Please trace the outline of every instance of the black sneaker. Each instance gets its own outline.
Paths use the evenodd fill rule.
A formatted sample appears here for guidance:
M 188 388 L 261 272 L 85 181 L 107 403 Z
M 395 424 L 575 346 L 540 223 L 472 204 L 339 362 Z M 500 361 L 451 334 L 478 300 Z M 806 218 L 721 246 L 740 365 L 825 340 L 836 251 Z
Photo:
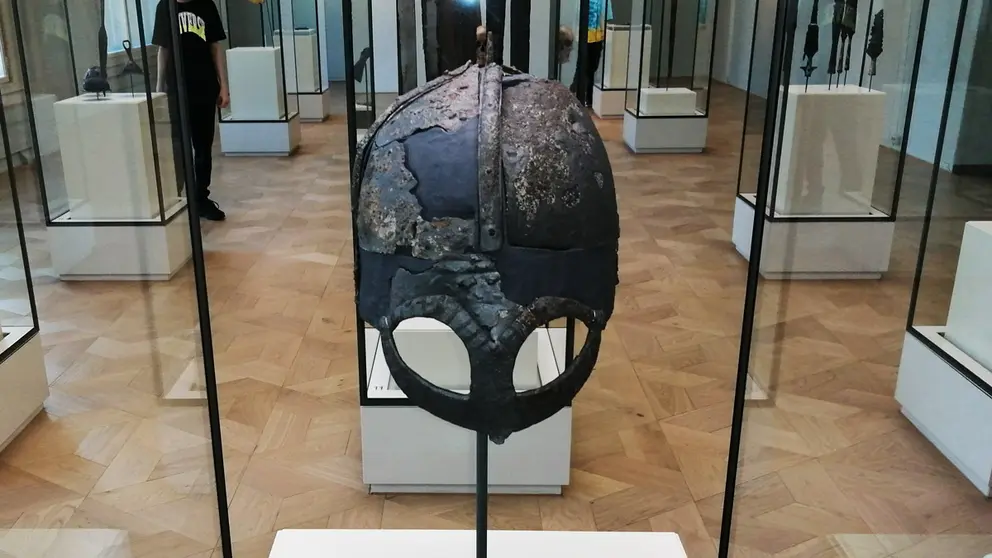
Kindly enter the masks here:
M 227 218 L 225 212 L 220 209 L 217 203 L 208 199 L 200 202 L 199 209 L 199 217 L 212 221 L 223 221 Z

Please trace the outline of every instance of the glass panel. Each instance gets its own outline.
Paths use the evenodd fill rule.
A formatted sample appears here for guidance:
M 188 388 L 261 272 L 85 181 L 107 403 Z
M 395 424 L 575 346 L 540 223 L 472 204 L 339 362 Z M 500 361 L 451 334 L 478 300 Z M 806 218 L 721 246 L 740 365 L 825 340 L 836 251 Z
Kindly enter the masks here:
M 108 53 L 100 54 L 98 35 L 100 20 L 75 3 L 67 11 L 61 2 L 26 3 L 18 1 L 21 40 L 25 48 L 24 63 L 31 93 L 29 108 L 36 124 L 42 194 L 47 219 L 55 226 L 101 222 L 162 222 L 185 210 L 175 155 L 178 123 L 165 92 L 156 92 L 157 70 L 156 47 L 152 45 L 153 12 L 149 21 L 144 19 L 149 7 L 132 0 L 122 7 L 127 16 L 122 28 L 108 8 L 105 24 Z M 98 143 L 89 139 L 96 129 L 105 134 Z M 18 134 L 29 134 L 28 126 L 18 128 Z
M 285 86 L 287 117 L 299 111 L 299 101 L 297 95 L 301 90 L 300 79 L 302 75 L 298 60 L 299 47 L 310 48 L 311 56 L 316 43 L 311 36 L 310 41 L 304 32 L 298 39 L 295 31 L 294 0 L 278 0 L 277 18 L 274 23 L 271 38 L 273 45 L 280 48 L 282 56 L 282 71 L 284 76 Z M 312 79 L 308 79 L 303 87 L 307 92 L 315 87 Z
M 738 35 L 746 35 L 747 43 L 737 40 L 731 50 L 733 58 L 732 67 L 744 67 L 748 71 L 743 78 L 737 72 L 730 76 L 729 83 L 743 89 L 747 96 L 743 118 L 744 122 L 742 135 L 740 168 L 738 176 L 738 195 L 753 205 L 758 187 L 758 174 L 762 151 L 762 146 L 767 106 L 768 83 L 770 72 L 769 64 L 776 8 L 775 2 L 758 2 L 752 13 L 743 15 L 734 22 L 735 39 Z M 747 57 L 739 55 L 746 50 Z
M 211 433 L 206 388 L 212 364 L 204 347 L 200 320 L 208 316 L 193 269 L 203 270 L 202 249 L 193 250 L 189 211 L 180 189 L 189 168 L 190 141 L 172 131 L 190 127 L 171 106 L 179 79 L 156 80 L 174 66 L 157 67 L 161 46 L 171 51 L 173 33 L 180 34 L 177 18 L 154 0 L 126 1 L 123 27 L 110 3 L 21 0 L 4 4 L 3 23 L 12 25 L 3 42 L 19 65 L 17 93 L 3 92 L 1 111 L 5 147 L 0 198 L 3 279 L 0 283 L 0 327 L 5 333 L 0 348 L 0 482 L 0 556 L 142 556 L 164 551 L 172 557 L 201 558 L 215 555 L 221 535 L 217 503 L 226 499 L 215 478 L 214 452 L 221 448 Z M 41 334 L 16 346 L 5 345 L 32 321 L 30 292 L 21 287 L 30 262 Z M 29 219 L 26 242 L 16 243 L 22 215 Z M 205 20 L 214 22 L 210 3 L 196 3 Z M 27 411 L 12 428 L 9 421 L 22 407 Z M 203 26 L 190 24 L 186 32 L 198 34 Z M 204 121 L 213 129 L 215 111 Z M 20 215 L 15 212 L 19 199 L 25 202 Z M 102 27 L 109 41 L 101 46 Z
M 631 29 L 628 59 L 628 77 L 627 110 L 641 117 L 705 116 L 708 106 L 710 83 L 709 73 L 712 62 L 715 37 L 713 20 L 715 16 L 718 2 L 703 0 L 634 0 L 632 15 L 641 27 Z M 640 75 L 640 88 L 634 88 L 629 85 L 636 69 Z
M 574 93 L 578 85 L 577 69 L 578 59 L 578 51 L 580 40 L 580 33 L 587 32 L 587 26 L 580 21 L 581 0 L 559 0 L 558 22 L 560 29 L 564 28 L 572 31 L 573 38 L 573 45 L 570 56 L 563 60 L 560 56 L 557 71 L 557 80 L 569 86 Z
M 296 41 L 289 40 L 294 26 L 293 0 L 265 0 L 259 3 L 240 0 L 218 0 L 226 17 L 229 49 L 226 53 L 228 76 L 233 100 L 228 108 L 221 110 L 221 117 L 226 121 L 277 121 L 291 118 L 298 113 L 298 99 L 294 93 L 297 89 L 296 52 Z M 242 91 L 259 86 L 247 74 L 254 76 L 266 75 L 277 84 L 276 102 L 262 102 L 261 98 L 248 98 Z
M 372 9 L 371 0 L 354 0 L 352 4 L 352 23 L 353 42 L 356 115 L 359 130 L 367 129 L 373 122 L 377 114 L 377 100 L 375 96 L 374 85 L 375 66 L 371 39 L 372 27 Z
M 933 440 L 932 416 L 968 416 L 967 398 L 939 399 L 961 376 L 957 371 L 940 376 L 940 357 L 928 362 L 919 331 L 906 335 L 907 310 L 915 300 L 914 324 L 942 327 L 947 323 L 956 266 L 965 220 L 991 218 L 990 204 L 965 192 L 988 191 L 980 178 L 962 176 L 946 146 L 979 145 L 949 121 L 942 121 L 951 69 L 959 71 L 951 99 L 960 120 L 988 120 L 980 58 L 969 45 L 982 42 L 989 1 L 884 3 L 884 15 L 876 18 L 882 5 L 860 2 L 857 17 L 843 15 L 847 2 L 798 3 L 798 14 L 779 14 L 783 21 L 801 21 L 794 35 L 781 31 L 774 37 L 785 53 L 778 70 L 783 79 L 781 106 L 766 118 L 782 140 L 760 154 L 762 175 L 779 185 L 773 218 L 761 220 L 766 246 L 751 264 L 764 276 L 749 286 L 756 299 L 748 358 L 740 373 L 768 396 L 762 403 L 744 406 L 729 557 L 771 556 L 890 557 L 981 557 L 992 547 L 986 499 L 976 486 L 988 492 L 988 479 L 975 479 L 953 465 L 957 457 Z M 803 171 L 827 169 L 833 159 L 840 186 L 868 177 L 865 166 L 838 169 L 860 157 L 871 166 L 874 192 L 860 191 L 863 205 L 896 221 L 849 218 L 855 211 L 793 213 L 790 220 L 778 219 L 783 203 L 796 203 L 785 190 L 795 152 L 803 156 Z M 883 239 L 881 278 L 857 281 L 836 274 L 839 269 L 853 271 L 851 277 L 875 278 L 853 267 L 811 268 L 805 254 L 814 253 L 842 267 L 838 254 L 860 255 L 877 252 L 878 239 Z M 804 55 L 810 11 L 821 37 L 807 92 Z M 919 293 L 910 298 L 922 239 L 927 239 Z M 884 30 L 884 47 L 872 72 L 872 28 Z M 923 366 L 931 380 L 913 386 L 913 372 Z M 955 424 L 953 438 L 973 430 L 973 424 Z M 870 120 L 875 128 L 843 139 Z M 829 62 L 835 29 L 837 38 L 836 63 Z M 975 112 L 968 115 L 966 100 L 975 93 Z M 841 107 L 830 107 L 832 96 L 843 96 Z M 796 9 L 796 3 L 783 1 L 776 9 Z M 922 219 L 933 196 L 932 219 Z M 959 52 L 953 47 L 962 34 L 966 37 Z M 978 389 L 979 400 L 989 401 L 986 393 Z
M 652 0 L 632 0 L 631 7 L 631 24 L 627 37 L 628 41 L 626 70 L 626 86 L 625 107 L 628 112 L 637 115 L 642 87 L 648 86 L 650 79 L 650 67 L 652 39 L 656 31 L 651 24 L 651 14 Z
M 325 67 L 326 57 L 322 51 L 325 47 L 326 39 L 325 35 L 326 31 L 324 23 L 326 17 L 323 0 L 293 0 L 292 6 L 294 21 L 294 35 L 297 45 L 297 84 L 300 92 L 305 94 L 324 91 L 328 85 L 327 75 Z

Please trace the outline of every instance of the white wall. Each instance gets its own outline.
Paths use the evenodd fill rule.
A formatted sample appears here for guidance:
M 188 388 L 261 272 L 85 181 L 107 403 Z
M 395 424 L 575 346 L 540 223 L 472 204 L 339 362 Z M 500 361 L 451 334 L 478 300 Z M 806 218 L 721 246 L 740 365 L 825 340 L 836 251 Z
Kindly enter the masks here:
M 395 0 L 372 0 L 373 51 L 374 57 L 375 86 L 377 93 L 391 93 L 398 92 L 397 23 L 397 10 Z

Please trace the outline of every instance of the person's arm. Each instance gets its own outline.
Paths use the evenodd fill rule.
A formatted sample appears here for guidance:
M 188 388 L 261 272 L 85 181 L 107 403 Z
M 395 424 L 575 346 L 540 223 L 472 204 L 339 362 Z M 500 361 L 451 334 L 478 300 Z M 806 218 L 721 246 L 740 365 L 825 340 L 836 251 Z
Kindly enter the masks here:
M 217 102 L 220 108 L 227 108 L 230 101 L 228 86 L 226 63 L 226 53 L 222 43 L 227 37 L 225 32 L 222 18 L 219 11 L 211 1 L 209 4 L 214 7 L 213 12 L 208 18 L 206 34 L 206 40 L 210 45 L 212 59 L 218 78 L 220 89 Z
M 156 71 L 157 75 L 156 80 L 156 92 L 167 92 L 167 76 L 168 66 L 171 62 L 168 49 L 159 45 L 158 49 Z
M 214 65 L 218 76 L 220 87 L 220 91 L 218 101 L 220 108 L 227 108 L 230 101 L 227 79 L 226 60 L 226 54 L 222 44 L 218 42 L 211 43 L 211 51 Z
M 167 74 L 171 63 L 169 47 L 171 44 L 171 29 L 168 24 L 169 21 L 167 1 L 160 1 L 156 8 L 156 12 L 152 36 L 152 44 L 158 46 L 156 70 L 156 81 L 155 86 L 157 92 L 167 92 Z

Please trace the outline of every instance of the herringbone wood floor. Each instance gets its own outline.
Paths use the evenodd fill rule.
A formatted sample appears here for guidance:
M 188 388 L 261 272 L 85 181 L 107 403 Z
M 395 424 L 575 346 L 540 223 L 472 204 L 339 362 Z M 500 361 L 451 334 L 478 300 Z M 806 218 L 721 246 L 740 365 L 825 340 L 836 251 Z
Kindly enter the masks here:
M 229 222 L 205 225 L 209 290 L 231 519 L 237 558 L 266 557 L 276 530 L 286 528 L 473 528 L 473 502 L 469 496 L 369 496 L 361 483 L 345 127 L 337 120 L 306 128 L 302 152 L 291 159 L 219 159 L 216 177 L 216 196 L 229 213 Z M 490 525 L 500 529 L 659 530 L 679 532 L 691 558 L 713 557 L 719 532 L 746 268 L 729 243 L 744 98 L 730 89 L 720 89 L 714 102 L 708 154 L 634 157 L 622 147 L 617 122 L 601 122 L 616 175 L 622 223 L 621 276 L 617 307 L 596 372 L 575 404 L 573 481 L 562 497 L 492 497 Z M 900 415 L 892 396 L 920 227 L 911 206 L 899 230 L 892 274 L 877 282 L 763 283 L 753 353 L 755 375 L 773 383 L 775 404 L 747 409 L 736 513 L 736 558 L 977 558 L 992 549 L 992 508 Z M 111 528 L 128 530 L 133 557 L 205 558 L 216 555 L 217 527 L 205 410 L 201 407 L 166 405 L 156 395 L 200 353 L 190 270 L 165 284 L 68 284 L 51 278 L 43 228 L 32 225 L 29 234 L 52 395 L 44 412 L 0 457 L 0 528 Z M 949 219 L 933 238 L 939 246 L 926 307 L 938 321 L 950 285 L 957 221 Z M 24 315 L 23 305 L 5 299 L 3 312 Z

